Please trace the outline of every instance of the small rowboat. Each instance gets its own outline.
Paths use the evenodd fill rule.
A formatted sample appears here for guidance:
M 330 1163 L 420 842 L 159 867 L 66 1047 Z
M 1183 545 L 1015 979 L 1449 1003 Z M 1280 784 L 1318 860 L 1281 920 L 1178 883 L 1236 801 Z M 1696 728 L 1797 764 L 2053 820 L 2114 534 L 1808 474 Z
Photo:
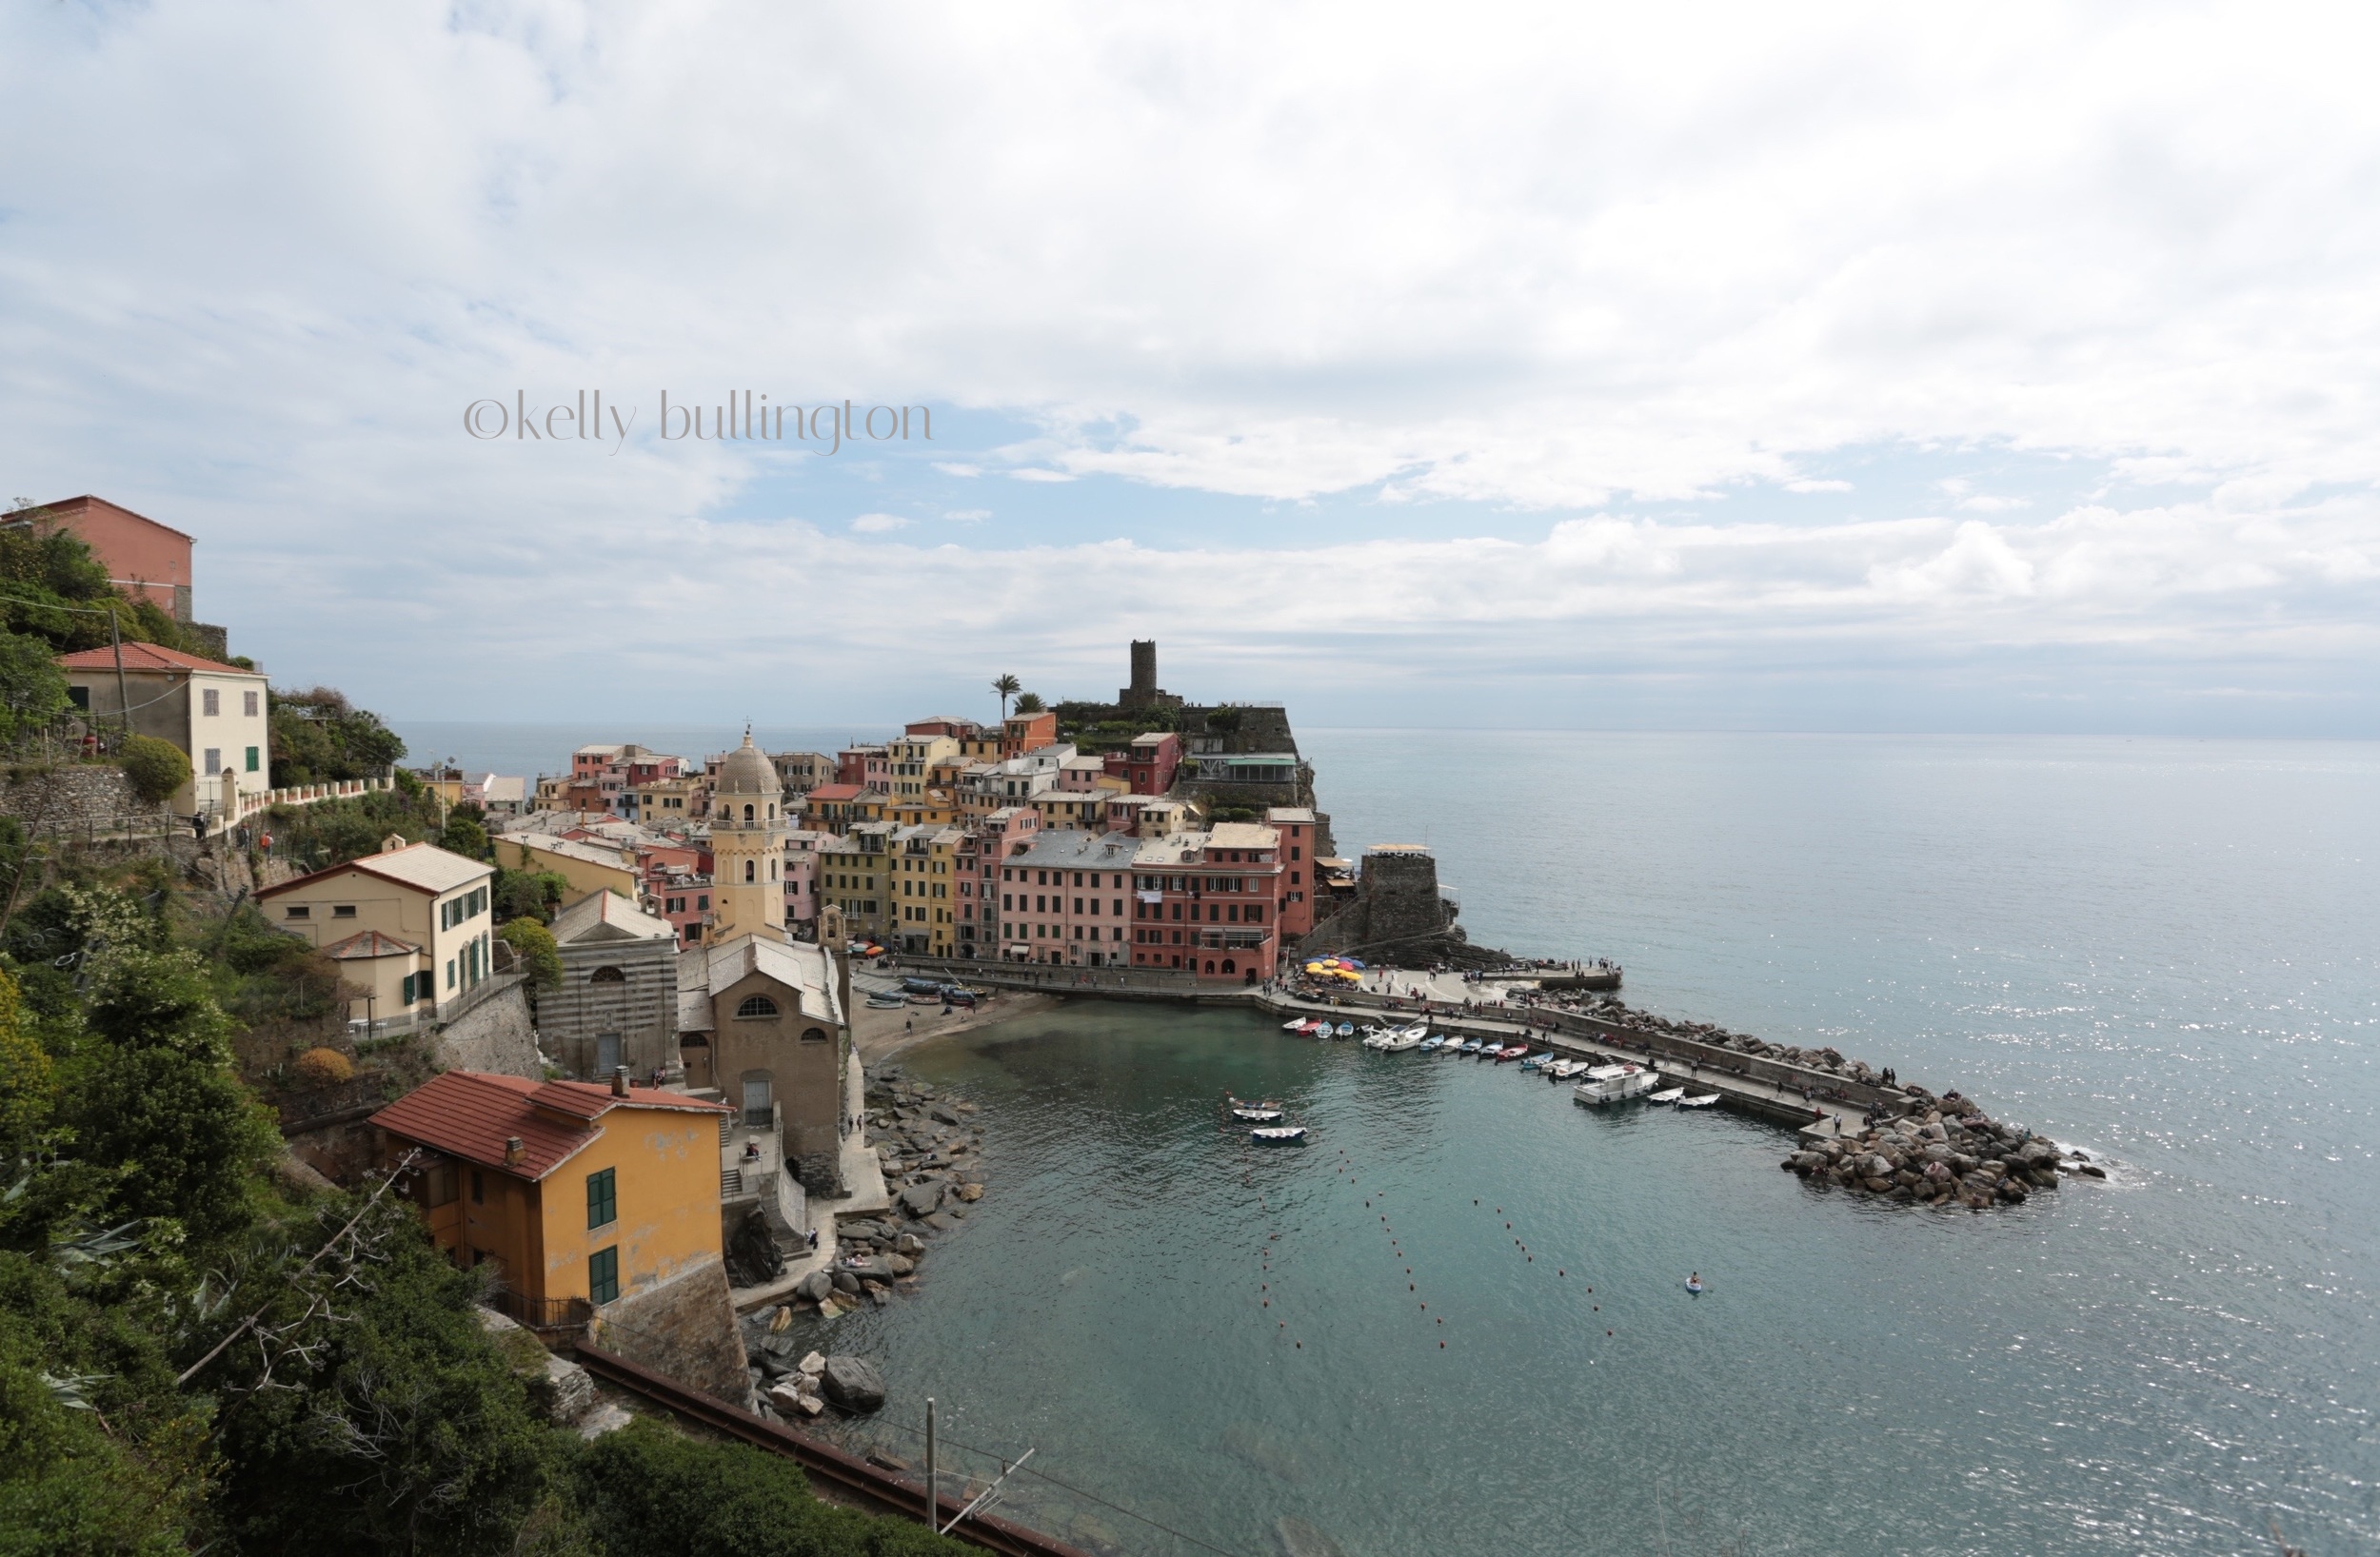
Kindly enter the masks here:
M 1647 1101 L 1651 1103 L 1677 1103 L 1684 1095 L 1685 1090 L 1682 1085 L 1648 1094 Z
M 1423 1052 L 1435 1051 L 1443 1047 L 1447 1041 L 1443 1035 L 1437 1035 L 1424 1039 L 1419 1047 Z
M 1460 1052 L 1469 1054 L 1477 1054 L 1480 1053 L 1483 1047 L 1482 1040 L 1475 1037 L 1463 1041 L 1460 1047 Z
M 1497 1052 L 1496 1057 L 1498 1064 L 1520 1058 L 1528 1054 L 1528 1050 L 1526 1044 L 1515 1044 L 1504 1047 Z
M 1347 1021 L 1341 1021 L 1336 1027 L 1335 1037 L 1341 1039 L 1352 1037 L 1355 1033 L 1355 1025 Z
M 1526 1056 L 1520 1062 L 1520 1069 L 1524 1071 L 1540 1070 L 1555 1059 L 1554 1054 L 1549 1051 Z
M 1283 1111 L 1277 1108 L 1261 1107 L 1236 1107 L 1231 1110 L 1233 1119 L 1251 1124 L 1267 1125 L 1279 1123 L 1284 1116 Z
M 1280 1145 L 1302 1144 L 1306 1133 L 1305 1126 L 1277 1126 L 1254 1128 L 1250 1133 L 1253 1142 L 1261 1145 Z
M 1698 1096 L 1679 1098 L 1676 1106 L 1680 1108 L 1701 1108 L 1715 1105 L 1719 1100 L 1720 1094 L 1711 1094 Z
M 1301 1034 L 1307 1031 L 1309 1027 L 1309 1018 L 1299 1017 L 1282 1024 L 1282 1031 L 1292 1033 Z

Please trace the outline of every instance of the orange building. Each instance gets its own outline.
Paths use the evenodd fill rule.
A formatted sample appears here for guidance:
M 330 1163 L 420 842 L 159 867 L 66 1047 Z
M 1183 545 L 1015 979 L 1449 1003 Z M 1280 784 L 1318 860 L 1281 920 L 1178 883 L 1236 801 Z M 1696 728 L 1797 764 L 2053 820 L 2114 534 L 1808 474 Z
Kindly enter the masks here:
M 392 1162 L 412 1147 L 423 1150 L 408 1187 L 438 1246 L 465 1267 L 494 1261 L 502 1277 L 504 1306 L 526 1323 L 565 1323 L 582 1303 L 602 1306 L 723 1259 L 721 1124 L 729 1112 L 723 1104 L 626 1083 L 535 1082 L 508 1075 L 455 1071 L 443 1074 L 372 1117 L 388 1139 Z
M 1032 713 L 1011 715 L 1003 722 L 999 758 L 1004 760 L 1055 744 L 1058 740 L 1057 714 L 1050 709 Z
M 85 542 L 107 570 L 111 583 L 132 598 L 146 597 L 181 623 L 192 621 L 192 537 L 95 496 L 84 495 L 12 513 L 6 522 L 11 525 L 47 524 L 67 530 Z

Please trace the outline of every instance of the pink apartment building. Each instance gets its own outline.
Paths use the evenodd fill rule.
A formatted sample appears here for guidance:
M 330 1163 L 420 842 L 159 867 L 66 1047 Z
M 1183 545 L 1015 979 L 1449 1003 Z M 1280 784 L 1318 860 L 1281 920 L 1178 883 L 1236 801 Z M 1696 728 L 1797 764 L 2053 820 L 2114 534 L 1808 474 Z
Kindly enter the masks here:
M 1136 966 L 1189 971 L 1244 984 L 1275 976 L 1285 934 L 1281 898 L 1289 887 L 1280 835 L 1273 825 L 1221 822 L 1206 832 L 1185 832 L 1140 841 L 1133 867 L 1132 963 Z

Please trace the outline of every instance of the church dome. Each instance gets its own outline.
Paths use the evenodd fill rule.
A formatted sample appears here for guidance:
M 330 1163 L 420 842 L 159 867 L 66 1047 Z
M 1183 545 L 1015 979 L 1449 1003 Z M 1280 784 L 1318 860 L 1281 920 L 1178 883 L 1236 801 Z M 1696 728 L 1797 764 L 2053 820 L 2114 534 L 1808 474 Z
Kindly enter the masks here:
M 736 795 L 777 797 L 782 794 L 782 785 L 775 768 L 766 756 L 756 748 L 747 730 L 741 747 L 728 755 L 721 766 L 713 793 L 720 796 Z

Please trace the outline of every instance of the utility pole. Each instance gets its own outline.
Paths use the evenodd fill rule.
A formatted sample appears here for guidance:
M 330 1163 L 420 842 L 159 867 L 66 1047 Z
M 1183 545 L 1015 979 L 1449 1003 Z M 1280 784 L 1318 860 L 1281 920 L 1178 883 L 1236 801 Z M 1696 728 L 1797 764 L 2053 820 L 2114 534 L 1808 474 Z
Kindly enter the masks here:
M 116 680 L 118 684 L 120 720 L 125 734 L 130 734 L 129 691 L 123 660 L 119 622 L 116 613 L 112 609 L 106 612 L 109 625 Z
M 929 1530 L 935 1530 L 939 1524 L 938 1477 L 936 1432 L 936 1404 L 933 1397 L 927 1397 L 925 1425 L 925 1518 Z

